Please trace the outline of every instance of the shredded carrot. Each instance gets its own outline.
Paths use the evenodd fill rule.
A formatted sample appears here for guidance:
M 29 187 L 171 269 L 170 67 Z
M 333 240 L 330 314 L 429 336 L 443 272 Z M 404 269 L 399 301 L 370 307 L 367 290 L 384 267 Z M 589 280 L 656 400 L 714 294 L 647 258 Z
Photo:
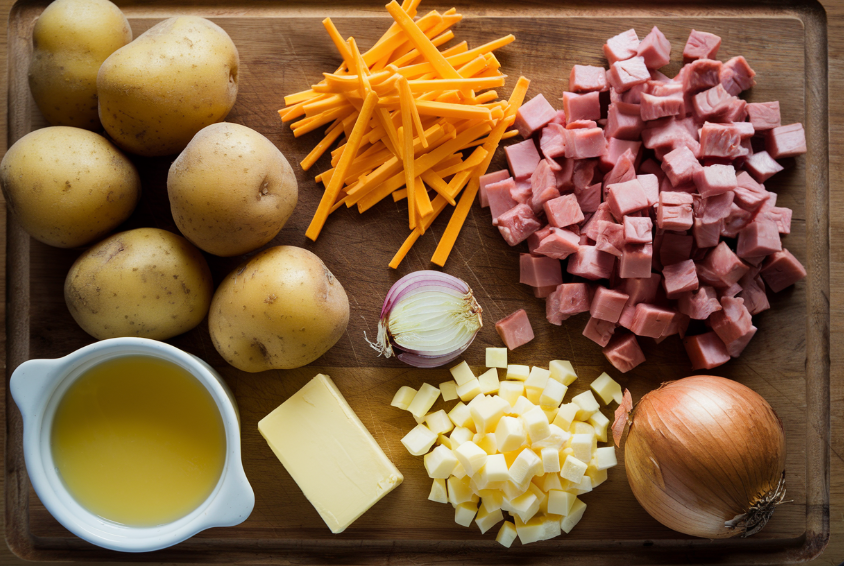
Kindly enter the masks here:
M 342 126 L 342 122 L 337 122 L 328 132 L 324 138 L 314 148 L 301 162 L 300 165 L 304 171 L 309 170 L 312 165 L 319 159 L 326 150 L 339 136 L 343 131 Z

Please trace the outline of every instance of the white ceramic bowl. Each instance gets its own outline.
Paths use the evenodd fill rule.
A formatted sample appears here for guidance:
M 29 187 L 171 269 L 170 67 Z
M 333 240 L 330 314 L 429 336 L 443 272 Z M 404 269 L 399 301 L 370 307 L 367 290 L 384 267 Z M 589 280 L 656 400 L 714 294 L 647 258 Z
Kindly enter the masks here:
M 62 358 L 29 360 L 18 367 L 11 376 L 10 391 L 23 416 L 24 455 L 28 474 L 36 493 L 49 512 L 65 527 L 79 537 L 99 546 L 118 551 L 143 552 L 158 550 L 178 543 L 207 528 L 238 525 L 249 516 L 254 506 L 254 494 L 242 468 L 239 417 L 234 397 L 220 376 L 202 360 L 166 343 L 142 338 L 115 338 L 101 341 L 82 348 Z M 130 527 L 106 520 L 88 511 L 74 500 L 63 485 L 52 459 L 50 434 L 54 415 L 60 399 L 70 386 L 85 370 L 107 359 L 127 355 L 144 355 L 157 357 L 172 362 L 188 371 L 204 385 L 215 400 L 224 424 L 226 440 L 226 458 L 221 476 L 209 497 L 195 510 L 174 522 L 154 527 Z

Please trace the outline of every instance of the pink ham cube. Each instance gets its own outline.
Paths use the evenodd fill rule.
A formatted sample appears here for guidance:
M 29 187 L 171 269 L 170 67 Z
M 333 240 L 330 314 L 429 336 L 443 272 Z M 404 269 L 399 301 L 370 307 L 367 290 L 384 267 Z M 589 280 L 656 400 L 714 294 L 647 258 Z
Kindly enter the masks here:
M 636 307 L 633 320 L 630 329 L 635 335 L 655 338 L 659 338 L 668 327 L 675 315 L 675 312 L 652 304 L 643 303 L 639 303 Z
M 807 273 L 803 266 L 787 249 L 783 248 L 782 250 L 774 253 L 765 260 L 760 271 L 762 277 L 769 288 L 774 292 L 778 292 L 794 284 L 798 281 L 806 277 Z
M 720 240 L 722 225 L 722 220 L 707 220 L 695 217 L 692 229 L 695 245 L 700 249 L 717 246 Z
M 640 174 L 636 177 L 641 184 L 646 196 L 649 206 L 652 206 L 658 202 L 659 188 L 659 180 L 657 176 L 653 174 Z
M 580 223 L 584 218 L 583 213 L 574 194 L 567 194 L 547 201 L 542 205 L 549 222 L 552 226 L 561 228 Z
M 622 279 L 620 284 L 615 288 L 629 296 L 627 306 L 634 306 L 640 303 L 653 303 L 656 299 L 659 288 L 663 277 L 658 273 L 651 273 L 649 277 L 641 278 L 632 278 Z
M 569 90 L 573 92 L 581 92 L 604 91 L 608 89 L 608 83 L 606 77 L 606 70 L 602 67 L 578 65 L 574 65 L 571 71 L 569 81 Z
M 566 141 L 565 128 L 561 125 L 552 123 L 542 129 L 540 139 L 540 149 L 543 155 L 547 158 L 555 158 L 565 156 L 565 147 Z
M 576 190 L 578 188 L 585 188 L 593 184 L 593 180 L 595 176 L 598 160 L 594 159 L 581 159 L 577 160 L 566 160 L 567 163 L 573 163 L 572 182 Z
M 738 298 L 722 297 L 721 301 L 722 309 L 713 313 L 709 320 L 712 329 L 726 346 L 727 351 L 731 357 L 738 357 L 757 330 L 752 323 L 750 313 L 744 304 L 744 299 Z
M 642 84 L 650 80 L 650 74 L 646 65 L 643 57 L 636 56 L 629 59 L 612 63 L 609 71 L 607 77 L 610 84 L 617 92 L 624 92 L 636 85 Z
M 615 335 L 603 349 L 603 353 L 609 362 L 617 369 L 623 373 L 630 371 L 645 361 L 645 357 L 634 335 L 632 334 L 625 334 L 621 335 Z
M 557 286 L 562 284 L 562 271 L 561 264 L 559 260 L 547 257 L 540 257 L 529 254 L 520 254 L 520 283 L 526 284 L 533 287 L 538 287 Z
M 719 77 L 722 65 L 720 61 L 708 59 L 698 59 L 686 66 L 686 71 L 683 78 L 683 87 L 685 92 L 692 94 L 716 86 L 721 82 Z
M 613 221 L 614 219 L 609 207 L 609 203 L 603 202 L 598 207 L 596 211 L 589 220 L 584 223 L 581 229 L 581 233 L 585 235 L 593 241 L 597 241 L 598 227 L 600 220 Z
M 648 69 L 657 69 L 666 65 L 670 62 L 670 55 L 671 47 L 670 43 L 662 32 L 655 26 L 654 26 L 650 32 L 640 43 L 637 50 L 637 54 L 643 58 Z
M 694 205 L 696 218 L 700 219 L 704 222 L 711 223 L 728 217 L 735 197 L 735 192 L 729 191 L 718 195 L 704 198 L 696 199 Z
M 648 200 L 640 182 L 635 178 L 626 182 L 610 185 L 607 187 L 608 191 L 607 202 L 614 217 L 618 220 L 622 220 L 624 216 L 648 207 Z
M 758 182 L 763 183 L 772 176 L 784 169 L 778 162 L 773 159 L 767 151 L 761 151 L 748 156 L 745 161 L 744 167 Z
M 789 234 L 791 230 L 792 209 L 780 207 L 763 208 L 764 213 L 773 219 L 776 224 L 780 234 Z
M 720 83 L 709 89 L 703 91 L 693 96 L 692 101 L 692 109 L 697 119 L 701 121 L 709 120 L 716 121 L 725 116 L 733 109 L 733 101 L 738 100 L 727 92 Z
M 582 312 L 588 312 L 590 307 L 590 299 L 588 286 L 584 283 L 565 283 L 558 286 L 556 290 L 546 298 L 546 317 L 551 324 L 561 325 L 562 321 Z
M 649 123 L 647 128 L 641 131 L 642 140 L 645 147 L 650 149 L 663 148 L 677 149 L 681 146 L 697 140 L 698 132 L 691 118 L 681 119 L 670 117 L 662 120 L 653 121 Z
M 513 350 L 518 347 L 527 343 L 534 338 L 534 334 L 525 310 L 520 309 L 501 320 L 495 323 L 496 330 L 504 343 L 509 350 Z
M 646 93 L 641 93 L 640 114 L 643 121 L 651 121 L 662 117 L 675 116 L 683 117 L 685 114 L 685 105 L 682 92 L 666 96 L 657 96 Z
M 598 229 L 596 243 L 596 248 L 601 251 L 611 254 L 617 257 L 621 257 L 624 243 L 623 230 L 622 225 L 612 222 L 602 220 L 598 222 Z
M 802 123 L 795 123 L 793 124 L 776 127 L 768 131 L 766 142 L 766 149 L 773 159 L 779 159 L 787 157 L 793 157 L 807 152 L 805 134 Z
M 610 340 L 618 324 L 590 316 L 590 318 L 583 331 L 583 335 L 602 347 L 606 346 Z
M 531 253 L 534 253 L 536 248 L 538 247 L 542 239 L 543 239 L 552 233 L 553 227 L 546 225 L 538 230 L 531 234 L 527 239 L 528 248 Z
M 505 152 L 510 170 L 515 180 L 524 180 L 530 177 L 541 160 L 540 156 L 532 139 L 527 139 L 523 141 L 509 146 L 505 148 Z
M 510 177 L 510 172 L 506 169 L 483 175 L 479 178 L 479 199 L 482 208 L 490 206 L 486 192 L 486 187 L 490 184 L 501 181 Z
M 653 252 L 653 244 L 625 244 L 619 266 L 619 270 L 618 274 L 620 278 L 625 279 L 633 278 L 637 279 L 650 277 L 652 264 Z
M 567 269 L 568 273 L 590 280 L 609 279 L 612 275 L 615 259 L 613 255 L 598 250 L 595 246 L 581 245 L 577 252 L 568 257 L 567 264 Z
M 514 246 L 527 239 L 529 235 L 539 229 L 541 225 L 529 206 L 525 204 L 519 204 L 498 217 L 498 230 L 510 246 Z
M 567 130 L 582 129 L 586 129 L 597 128 L 598 126 L 597 122 L 593 120 L 576 120 L 567 122 L 566 127 Z
M 702 266 L 708 269 L 721 281 L 727 286 L 737 282 L 749 269 L 729 247 L 726 243 L 722 241 L 708 253 L 702 264 Z
M 736 174 L 735 169 L 733 165 L 722 165 L 717 164 L 703 167 L 696 172 L 693 179 L 698 191 L 702 197 L 706 198 L 722 194 L 733 190 L 737 187 Z
M 581 209 L 585 213 L 595 212 L 601 203 L 602 186 L 600 182 L 583 188 L 582 189 L 575 186 L 574 194 L 577 199 Z
M 561 193 L 569 192 L 573 187 L 573 179 L 575 160 L 568 160 L 563 158 L 559 160 L 549 160 L 549 164 L 552 162 L 556 164 L 556 168 L 552 167 L 556 178 L 557 189 L 561 191 Z
M 625 153 L 620 156 L 610 172 L 605 175 L 603 182 L 606 191 L 610 185 L 621 183 L 636 179 L 635 157 L 632 151 L 628 149 Z
M 555 118 L 556 114 L 556 110 L 549 104 L 542 94 L 539 94 L 531 100 L 521 105 L 516 114 L 515 127 L 523 138 L 528 138 L 535 132 L 540 130 Z
M 591 92 L 583 94 L 578 94 L 571 92 L 563 92 L 563 107 L 567 120 L 567 124 L 579 120 L 597 120 L 601 118 L 601 112 L 598 92 Z
M 693 336 L 687 336 L 683 341 L 688 356 L 692 364 L 692 370 L 711 369 L 720 366 L 731 359 L 725 345 L 715 333 L 710 331 L 704 334 Z
M 675 231 L 684 231 L 690 229 L 693 223 L 692 195 L 681 192 L 665 191 L 660 193 L 659 198 L 659 205 L 657 215 L 657 224 L 660 229 Z
M 530 205 L 530 200 L 533 194 L 532 185 L 529 179 L 527 180 L 516 180 L 514 188 L 511 188 L 511 198 L 519 204 L 526 204 Z
M 607 40 L 607 42 L 603 47 L 604 54 L 610 64 L 619 61 L 627 60 L 636 55 L 640 41 L 634 29 L 630 29 L 615 36 Z
M 662 169 L 666 174 L 672 185 L 677 186 L 693 181 L 694 177 L 702 168 L 697 158 L 687 147 L 679 147 L 666 154 L 662 164 Z
M 742 146 L 742 131 L 733 124 L 719 124 L 706 122 L 700 131 L 700 157 L 721 157 L 731 159 L 747 156 L 750 153 L 748 149 Z
M 534 253 L 561 260 L 578 251 L 579 247 L 580 236 L 572 231 L 549 227 L 549 233 L 543 237 L 533 251 Z
M 765 285 L 759 273 L 759 268 L 752 268 L 739 282 L 742 288 L 739 296 L 744 299 L 744 305 L 753 316 L 770 308 L 770 306 L 765 289 Z
M 668 299 L 677 299 L 682 293 L 696 290 L 699 286 L 699 282 L 696 271 L 694 261 L 690 259 L 664 267 L 662 271 L 664 278 L 664 286 L 666 293 Z
M 735 96 L 755 85 L 755 72 L 749 65 L 743 56 L 738 56 L 732 58 L 722 65 L 719 74 L 719 80 L 727 92 Z
M 684 61 L 690 61 L 698 59 L 715 59 L 721 43 L 721 38 L 713 34 L 692 29 L 689 37 L 683 51 L 683 55 Z
M 489 184 L 486 189 L 487 197 L 493 222 L 493 225 L 498 225 L 497 219 L 501 215 L 515 207 L 518 203 L 511 197 L 511 191 L 515 189 L 516 185 L 514 180 L 509 177 L 503 180 Z
M 622 103 L 614 103 L 609 106 L 606 131 L 606 135 L 611 138 L 618 138 L 626 140 L 635 141 L 639 139 L 644 127 L 644 123 L 641 119 L 639 105 L 629 105 Z
M 623 221 L 623 230 L 624 242 L 630 244 L 641 244 L 652 243 L 653 239 L 653 224 L 650 217 L 638 217 L 624 216 Z
M 602 129 L 597 127 L 581 128 L 571 129 L 567 128 L 565 132 L 566 138 L 565 157 L 568 158 L 580 159 L 598 157 L 606 151 L 607 142 Z
M 741 258 L 750 258 L 769 255 L 782 250 L 782 246 L 777 223 L 769 216 L 761 213 L 749 224 L 738 233 L 736 255 Z
M 722 309 L 716 290 L 710 286 L 705 285 L 700 287 L 697 291 L 681 293 L 677 298 L 677 307 L 680 313 L 684 314 L 695 320 L 707 320 L 713 313 Z
M 552 160 L 546 160 L 541 161 L 530 178 L 531 186 L 531 196 L 528 203 L 535 214 L 539 214 L 543 209 L 543 205 L 548 201 L 558 197 L 560 194 L 556 187 L 556 176 L 554 172 L 551 168 L 551 164 L 558 165 Z
M 619 158 L 629 150 L 633 156 L 634 161 L 639 157 L 642 145 L 642 141 L 630 141 L 612 137 L 608 139 L 607 152 L 600 157 L 600 165 L 602 170 L 607 171 L 612 169 L 616 164 Z
M 590 308 L 590 313 L 593 318 L 608 321 L 613 323 L 617 323 L 621 314 L 622 310 L 629 299 L 628 295 L 618 291 L 609 289 L 599 285 L 596 289 Z
M 741 171 L 736 177 L 737 181 L 737 186 L 734 190 L 734 202 L 741 208 L 750 212 L 755 212 L 761 208 L 765 203 L 769 201 L 770 195 L 763 186 L 758 183 L 745 171 Z
M 766 131 L 781 126 L 780 106 L 778 101 L 772 102 L 756 103 L 747 103 L 747 109 L 748 119 L 756 131 Z

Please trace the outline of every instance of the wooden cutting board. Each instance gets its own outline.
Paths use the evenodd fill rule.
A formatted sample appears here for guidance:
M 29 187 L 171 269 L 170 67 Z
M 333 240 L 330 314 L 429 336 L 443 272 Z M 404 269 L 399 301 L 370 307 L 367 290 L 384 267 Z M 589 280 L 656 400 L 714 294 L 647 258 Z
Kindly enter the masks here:
M 169 342 L 205 359 L 222 374 L 234 392 L 241 410 L 244 467 L 256 493 L 255 512 L 241 526 L 209 530 L 171 549 L 130 558 L 135 560 L 209 562 L 477 562 L 565 560 L 580 564 L 631 562 L 651 563 L 712 561 L 751 563 L 797 561 L 819 554 L 828 535 L 827 451 L 829 420 L 828 284 L 826 90 L 826 43 L 824 14 L 785 0 L 768 5 L 740 2 L 704 8 L 692 3 L 669 9 L 662 4 L 637 4 L 635 9 L 600 6 L 570 7 L 547 3 L 456 5 L 465 18 L 453 31 L 472 47 L 511 32 L 518 40 L 496 54 L 510 78 L 498 95 L 506 97 L 519 74 L 532 79 L 529 98 L 541 92 L 557 107 L 572 64 L 605 65 L 600 49 L 606 38 L 634 26 L 641 36 L 657 24 L 674 46 L 674 61 L 665 72 L 672 77 L 679 67 L 679 53 L 692 27 L 722 36 L 721 59 L 743 54 L 757 73 L 757 84 L 745 97 L 750 101 L 780 100 L 784 124 L 799 121 L 806 125 L 809 154 L 787 162 L 787 169 L 766 184 L 794 214 L 792 231 L 783 244 L 809 268 L 809 279 L 770 298 L 773 309 L 753 318 L 759 331 L 741 358 L 710 372 L 738 380 L 762 394 L 779 414 L 786 428 L 789 505 L 780 507 L 764 531 L 748 540 L 707 541 L 679 535 L 652 520 L 631 496 L 622 465 L 610 470 L 608 482 L 583 498 L 589 509 L 573 533 L 551 541 L 503 551 L 489 534 L 454 524 L 452 507 L 426 501 L 430 483 L 419 459 L 408 455 L 399 439 L 416 424 L 408 414 L 388 406 L 398 386 L 449 380 L 447 369 L 421 371 L 378 357 L 363 338 L 375 335 L 381 302 L 392 283 L 409 272 L 434 267 L 428 262 L 447 221 L 447 212 L 418 243 L 396 272 L 386 265 L 407 234 L 405 204 L 388 201 L 362 216 L 348 209 L 331 216 L 317 243 L 306 241 L 304 231 L 322 193 L 312 176 L 328 168 L 324 159 L 306 174 L 297 165 L 321 136 L 318 132 L 297 140 L 277 116 L 284 94 L 306 89 L 340 61 L 319 22 L 329 14 L 344 36 L 353 35 L 363 47 L 370 45 L 390 23 L 380 3 L 285 5 L 255 2 L 210 8 L 191 2 L 124 6 L 136 36 L 164 18 L 186 12 L 210 17 L 227 31 L 241 51 L 239 100 L 227 120 L 252 127 L 272 140 L 286 154 L 298 176 L 300 196 L 296 213 L 273 243 L 303 246 L 320 256 L 345 287 L 353 310 L 347 333 L 334 348 L 308 368 L 247 374 L 228 366 L 214 350 L 204 325 Z M 366 426 L 405 476 L 405 482 L 342 534 L 332 536 L 259 435 L 256 423 L 318 372 L 330 374 Z M 492 323 L 520 307 L 528 310 L 537 339 L 509 354 L 511 363 L 545 365 L 549 359 L 571 359 L 580 376 L 569 394 L 582 392 L 601 371 L 607 370 L 638 398 L 661 383 L 692 373 L 677 336 L 658 344 L 641 340 L 648 362 L 623 376 L 610 367 L 595 344 L 580 335 L 587 317 L 578 315 L 557 328 L 544 321 L 544 302 L 518 281 L 518 248 L 509 248 L 491 225 L 487 211 L 474 206 L 445 270 L 469 282 L 483 307 L 486 324 L 464 358 L 473 366 L 484 365 L 484 347 L 501 345 Z M 10 218 L 7 249 L 9 258 L 8 373 L 27 358 L 62 356 L 94 340 L 76 326 L 62 300 L 65 272 L 81 251 L 53 249 L 28 239 Z M 122 560 L 130 557 L 91 546 L 69 534 L 47 513 L 29 486 L 22 457 L 20 416 L 7 393 L 6 537 L 14 553 L 32 560 Z M 44 123 L 29 95 L 26 80 L 32 24 L 44 5 L 19 1 L 10 17 L 10 143 Z M 165 181 L 171 158 L 135 158 L 145 188 L 141 205 L 123 228 L 150 226 L 176 231 L 167 203 Z M 241 260 L 207 257 L 217 283 Z M 447 9 L 454 4 L 423 4 L 420 10 Z M 506 166 L 498 155 L 489 171 Z

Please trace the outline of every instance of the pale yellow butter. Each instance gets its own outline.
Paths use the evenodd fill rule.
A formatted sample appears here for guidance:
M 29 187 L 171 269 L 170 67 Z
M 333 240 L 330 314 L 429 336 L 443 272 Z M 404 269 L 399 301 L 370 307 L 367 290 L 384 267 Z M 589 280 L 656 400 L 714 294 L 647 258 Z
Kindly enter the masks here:
M 258 423 L 258 428 L 278 458 L 333 533 L 340 533 L 388 493 L 403 482 L 403 476 L 387 457 L 328 376 L 320 374 Z

